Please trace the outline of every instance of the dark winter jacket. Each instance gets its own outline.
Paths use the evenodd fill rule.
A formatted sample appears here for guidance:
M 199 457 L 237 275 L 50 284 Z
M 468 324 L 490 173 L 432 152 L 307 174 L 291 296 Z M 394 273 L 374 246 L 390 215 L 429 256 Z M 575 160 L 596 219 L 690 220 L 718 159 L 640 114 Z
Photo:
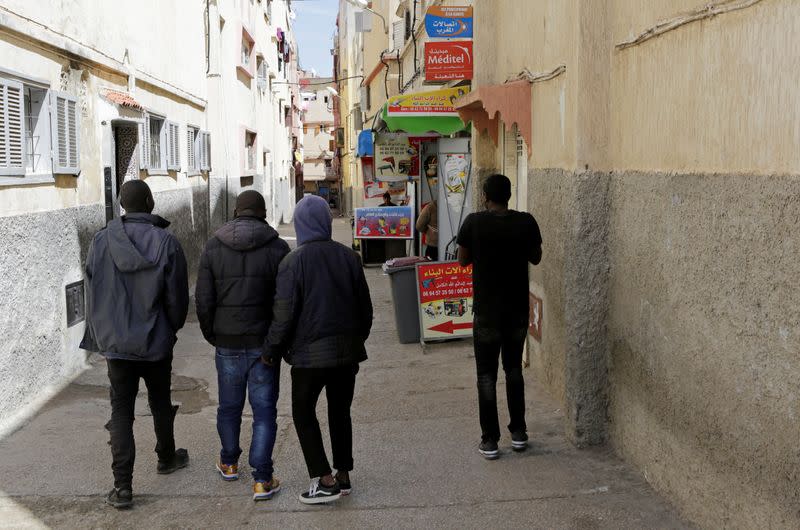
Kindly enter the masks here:
M 177 239 L 165 229 L 170 223 L 155 214 L 133 213 L 112 221 L 95 235 L 90 247 L 86 263 L 87 293 L 87 318 L 86 331 L 81 347 L 87 350 L 99 352 L 108 358 L 149 361 L 157 361 L 171 356 L 176 339 L 176 333 L 185 323 L 189 300 L 187 266 L 183 251 Z
M 364 344 L 371 330 L 373 311 L 368 287 L 358 255 L 349 248 L 331 240 L 331 217 L 328 205 L 320 197 L 310 196 L 301 200 L 296 207 L 294 218 L 299 247 L 288 255 L 281 264 L 278 275 L 274 317 L 265 347 L 265 357 L 273 359 L 283 356 L 290 365 L 301 368 L 324 368 L 341 366 L 361 362 L 367 358 Z
M 261 348 L 272 320 L 272 309 L 275 292 L 275 281 L 280 262 L 289 252 L 289 245 L 279 237 L 277 232 L 262 219 L 253 217 L 239 217 L 221 227 L 208 242 L 201 258 L 195 294 L 197 314 L 204 337 L 215 346 L 229 348 Z

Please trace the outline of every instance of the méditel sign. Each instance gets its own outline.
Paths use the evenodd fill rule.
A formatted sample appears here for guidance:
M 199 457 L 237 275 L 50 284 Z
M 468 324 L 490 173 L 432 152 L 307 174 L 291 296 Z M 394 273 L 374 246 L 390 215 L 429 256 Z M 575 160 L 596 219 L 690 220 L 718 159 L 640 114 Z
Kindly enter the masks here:
M 455 261 L 418 264 L 416 269 L 421 333 L 421 341 L 467 337 L 472 336 L 473 326 L 473 299 L 472 266 L 462 267 Z
M 432 38 L 473 38 L 473 8 L 470 6 L 461 7 L 457 6 L 433 6 L 428 8 L 425 19 L 425 25 L 428 36 Z
M 455 80 L 470 80 L 473 76 L 473 41 L 426 41 L 425 46 L 425 81 L 443 82 Z

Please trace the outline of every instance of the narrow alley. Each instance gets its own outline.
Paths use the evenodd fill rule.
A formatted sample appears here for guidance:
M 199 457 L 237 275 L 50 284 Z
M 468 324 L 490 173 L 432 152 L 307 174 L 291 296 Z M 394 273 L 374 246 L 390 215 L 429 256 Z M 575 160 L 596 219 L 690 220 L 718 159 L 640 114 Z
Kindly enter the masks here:
M 284 364 L 274 462 L 284 489 L 270 502 L 253 503 L 247 465 L 238 482 L 223 482 L 214 469 L 219 443 L 215 426 L 217 389 L 212 347 L 204 341 L 193 316 L 180 334 L 173 365 L 173 402 L 181 404 L 176 422 L 176 443 L 190 451 L 190 467 L 168 476 L 156 475 L 155 442 L 143 383 L 137 403 L 137 420 L 134 426 L 138 453 L 134 476 L 135 508 L 120 512 L 103 505 L 103 496 L 111 486 L 110 454 L 105 424 L 110 414 L 105 360 L 92 356 L 92 367 L 42 409 L 29 423 L 0 443 L 0 510 L 3 528 L 230 528 L 239 527 L 326 528 L 545 528 L 549 529 L 642 528 L 686 528 L 666 502 L 653 493 L 642 476 L 605 449 L 580 451 L 564 440 L 561 410 L 539 387 L 531 370 L 526 370 L 528 418 L 532 446 L 523 454 L 512 453 L 507 437 L 501 441 L 502 457 L 496 461 L 485 461 L 476 451 L 479 434 L 471 342 L 457 341 L 429 346 L 424 355 L 418 345 L 398 345 L 388 279 L 377 269 L 367 270 L 376 316 L 368 347 L 369 356 L 358 377 L 353 410 L 356 467 L 353 473 L 354 494 L 326 507 L 309 507 L 298 503 L 297 494 L 307 487 L 307 476 L 291 418 L 288 372 Z M 336 238 L 349 244 L 349 224 L 341 218 L 335 221 Z M 249 407 L 245 409 L 242 446 L 246 453 L 249 440 Z M 503 384 L 498 389 L 502 424 L 506 419 Z M 280 230 L 293 243 L 291 226 Z M 322 398 L 320 420 L 325 417 Z

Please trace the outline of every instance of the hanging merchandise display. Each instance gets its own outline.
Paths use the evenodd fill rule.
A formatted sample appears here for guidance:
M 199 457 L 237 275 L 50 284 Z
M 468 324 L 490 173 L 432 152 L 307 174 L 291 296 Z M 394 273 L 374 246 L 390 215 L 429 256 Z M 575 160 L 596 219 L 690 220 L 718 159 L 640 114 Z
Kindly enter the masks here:
M 465 207 L 471 171 L 471 158 L 468 154 L 456 153 L 448 153 L 441 156 L 439 181 L 444 192 L 447 206 L 446 211 L 452 239 L 445 248 L 445 259 L 456 259 L 456 236 L 465 216 Z
M 417 265 L 417 292 L 419 304 L 420 333 L 421 341 L 472 336 L 473 326 L 473 299 L 472 266 L 463 267 L 453 260 L 449 262 L 425 263 Z

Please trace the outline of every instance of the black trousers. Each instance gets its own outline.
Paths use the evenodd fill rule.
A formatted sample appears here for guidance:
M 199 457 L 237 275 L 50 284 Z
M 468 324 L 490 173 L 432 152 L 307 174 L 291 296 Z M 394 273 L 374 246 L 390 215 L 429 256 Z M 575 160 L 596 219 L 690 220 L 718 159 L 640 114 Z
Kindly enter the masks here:
M 501 358 L 506 380 L 506 392 L 510 421 L 508 428 L 510 432 L 526 432 L 525 411 L 524 382 L 522 367 L 522 356 L 527 328 L 519 325 L 498 324 L 484 320 L 476 316 L 474 323 L 474 346 L 476 365 L 480 424 L 482 431 L 482 441 L 497 441 L 501 438 L 498 417 L 496 388 L 499 360 Z
M 438 246 L 434 246 L 428 245 L 425 252 L 425 256 L 429 258 L 433 261 L 438 261 Z
M 316 414 L 316 407 L 321 391 L 325 388 L 328 405 L 328 417 L 334 468 L 338 471 L 350 472 L 353 468 L 352 443 L 352 425 L 350 411 L 354 393 L 355 381 L 359 368 L 358 364 L 334 368 L 292 368 L 292 408 L 293 420 L 310 477 L 314 478 L 329 475 L 332 471 L 325 453 L 320 428 Z
M 172 357 L 155 362 L 107 359 L 108 374 L 111 385 L 110 394 L 112 413 L 108 427 L 111 434 L 112 466 L 116 488 L 131 487 L 135 456 L 135 444 L 133 430 L 135 403 L 139 387 L 139 378 L 144 379 L 148 392 L 149 406 L 152 414 L 157 442 L 155 448 L 159 461 L 168 461 L 173 458 L 175 453 L 174 430 L 174 419 L 177 408 L 173 408 L 170 393 Z

